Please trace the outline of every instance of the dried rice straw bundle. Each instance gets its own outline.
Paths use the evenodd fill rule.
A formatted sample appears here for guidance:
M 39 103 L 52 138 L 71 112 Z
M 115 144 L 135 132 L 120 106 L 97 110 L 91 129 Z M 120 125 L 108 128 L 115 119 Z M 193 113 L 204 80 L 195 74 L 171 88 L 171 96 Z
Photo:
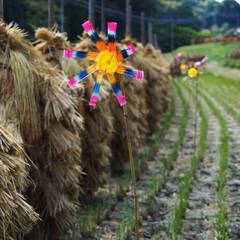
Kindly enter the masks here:
M 126 98 L 128 102 L 128 110 L 129 132 L 132 143 L 133 154 L 134 158 L 138 152 L 143 146 L 146 139 L 146 135 L 148 131 L 148 124 L 146 118 L 148 112 L 145 99 L 145 89 L 146 81 L 144 80 L 138 82 L 131 79 L 125 78 L 124 80 L 119 77 L 118 80 L 119 83 L 125 91 Z M 118 107 L 117 102 L 113 100 L 111 103 L 111 107 L 115 122 L 114 123 L 115 130 L 114 135 L 112 142 L 112 146 L 113 156 L 111 163 L 111 167 L 113 175 L 118 175 L 123 174 L 125 170 L 129 168 L 128 149 L 126 142 L 126 135 L 124 127 L 124 120 L 122 116 L 123 113 L 121 108 Z
M 71 67 L 69 68 L 76 67 L 77 67 L 77 69 L 69 70 L 64 69 L 65 73 L 69 71 L 68 75 L 74 73 L 74 72 L 79 70 L 79 68 L 77 64 L 73 64 L 77 62 L 75 60 L 70 61 L 70 63 L 63 58 L 63 49 L 70 48 L 71 46 L 70 42 L 68 42 L 67 38 L 64 34 L 57 31 L 56 27 L 55 27 L 51 30 L 41 27 L 43 28 L 38 28 L 35 33 L 36 42 L 34 43 L 36 44 L 35 48 L 43 54 L 44 58 L 47 62 L 51 63 L 51 65 L 56 66 L 60 69 L 66 68 Z
M 160 51 L 155 49 L 150 45 L 146 45 L 144 49 L 144 56 L 145 56 L 153 60 L 153 67 L 158 69 L 161 73 L 160 76 L 160 80 L 162 87 L 162 98 L 163 108 L 163 112 L 166 112 L 168 108 L 170 100 L 169 80 L 170 74 L 170 65 L 165 62 L 167 61 L 164 61 L 163 57 Z
M 100 100 L 97 109 L 91 110 L 88 104 L 88 100 L 91 94 L 91 91 L 94 85 L 94 79 L 90 76 L 88 80 L 83 82 L 85 91 L 83 95 L 84 101 L 83 99 L 82 113 L 84 117 L 85 121 L 85 129 L 83 133 L 83 149 L 82 153 L 83 169 L 86 174 L 82 182 L 82 187 L 86 193 L 90 194 L 94 193 L 97 189 L 105 183 L 109 177 L 110 169 L 110 161 L 112 157 L 111 143 L 113 136 L 114 131 L 113 122 L 113 117 L 110 106 L 110 100 L 108 96 L 109 95 L 110 87 L 107 82 L 103 83 L 104 87 L 101 88 L 100 93 Z M 83 35 L 83 40 L 78 43 L 75 47 L 75 50 L 85 50 L 83 51 L 93 50 L 94 46 L 90 40 Z M 87 60 L 81 61 L 83 60 L 79 61 L 79 65 L 81 69 L 85 68 L 89 66 L 89 62 Z M 82 102 L 79 98 L 79 105 L 81 106 Z
M 80 88 L 69 91 L 75 98 L 77 102 L 79 112 L 83 115 L 85 122 L 84 130 L 82 133 L 82 149 L 83 147 L 82 158 L 83 170 L 86 174 L 82 179 L 81 184 L 83 191 L 88 194 L 91 194 L 97 191 L 98 187 L 103 185 L 107 181 L 109 170 L 109 160 L 111 156 L 110 142 L 112 137 L 113 127 L 111 114 L 109 107 L 108 93 L 102 89 L 101 94 L 102 101 L 98 108 L 93 111 L 88 107 L 87 101 L 94 83 L 93 79 L 90 81 L 86 81 L 82 84 L 80 84 Z M 61 36 L 59 33 L 42 28 L 37 30 L 36 35 L 42 42 L 35 47 L 41 51 L 48 61 L 53 65 L 58 62 L 58 67 L 64 70 L 64 71 L 69 78 L 80 71 L 83 67 L 88 66 L 88 62 L 82 60 L 80 64 L 73 59 L 68 59 L 62 58 L 63 54 L 62 49 L 71 47 L 66 38 L 62 35 L 62 44 L 55 44 L 55 38 Z M 91 42 L 83 35 L 84 40 L 77 44 L 76 49 L 86 50 L 93 47 Z M 47 34 L 49 37 L 40 37 Z M 43 49 L 51 49 L 51 52 Z M 45 44 L 43 48 L 43 40 Z M 57 54 L 60 50 L 61 54 Z
M 0 239 L 7 239 L 16 238 L 20 234 L 26 233 L 30 230 L 32 226 L 38 219 L 38 215 L 30 205 L 26 201 L 24 197 L 21 193 L 24 189 L 26 185 L 29 165 L 23 150 L 19 144 L 18 145 L 19 140 L 14 138 L 1 124 L 0 127 L 0 224 Z
M 144 54 L 145 55 L 152 59 L 154 63 L 155 63 L 160 66 L 164 68 L 165 71 L 169 71 L 168 66 L 168 64 L 164 60 L 162 56 L 161 50 L 157 49 L 156 49 L 152 46 L 154 45 L 148 44 L 143 48 Z
M 81 162 L 81 140 L 78 133 L 82 127 L 82 117 L 76 112 L 74 101 L 64 90 L 59 87 L 59 82 L 67 81 L 63 74 L 45 62 L 38 53 L 24 37 L 24 34 L 20 31 L 16 25 L 5 25 L 1 22 L 0 29 L 0 46 L 2 59 L 6 56 L 4 73 L 6 76 L 1 83 L 2 97 L 7 103 L 8 109 L 5 116 L 6 119 L 11 119 L 13 113 L 16 115 L 23 140 L 26 147 L 26 151 L 36 166 L 31 168 L 31 176 L 33 183 L 29 190 L 29 198 L 31 203 L 39 212 L 42 219 L 42 224 L 44 228 L 38 232 L 45 236 L 48 231 L 56 237 L 58 231 L 68 229 L 70 225 L 74 222 L 74 218 L 77 207 L 77 201 L 79 193 L 79 179 L 82 175 Z
M 141 45 L 142 44 L 138 44 L 138 50 L 139 54 L 132 57 L 132 66 L 143 69 L 145 73 L 145 77 L 147 81 L 146 90 L 147 99 L 146 99 L 149 112 L 147 119 L 150 129 L 149 133 L 151 134 L 155 132 L 160 126 L 160 121 L 163 114 L 168 108 L 169 100 L 169 86 L 168 77 L 169 73 L 168 66 L 164 64 L 160 54 L 156 54 L 153 48 L 147 45 L 144 49 Z
M 94 86 L 94 81 L 92 77 L 84 84 L 86 90 L 84 96 L 83 114 L 85 121 L 85 130 L 83 133 L 83 152 L 82 156 L 83 162 L 83 169 L 86 175 L 83 179 L 82 183 L 82 187 L 86 193 L 90 194 L 94 192 L 108 180 L 110 171 L 110 161 L 112 157 L 111 142 L 113 135 L 114 130 L 113 125 L 113 118 L 112 113 L 110 107 L 109 93 L 106 89 L 106 87 L 101 89 L 100 96 L 101 101 L 96 109 L 90 110 L 87 100 L 91 94 L 92 87 Z

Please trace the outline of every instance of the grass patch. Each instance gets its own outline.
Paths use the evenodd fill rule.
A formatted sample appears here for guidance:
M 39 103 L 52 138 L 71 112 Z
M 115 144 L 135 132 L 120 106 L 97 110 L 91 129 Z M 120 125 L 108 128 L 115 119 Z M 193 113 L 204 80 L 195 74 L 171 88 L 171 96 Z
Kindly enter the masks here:
M 240 89 L 240 82 L 236 80 L 230 79 L 224 78 L 226 77 L 218 76 L 218 77 L 211 74 L 209 74 L 202 76 L 203 80 L 201 84 L 201 88 L 205 91 L 214 96 L 214 97 L 224 108 L 227 113 L 234 118 L 235 121 L 240 124 L 240 115 L 238 111 L 237 110 L 240 106 L 240 97 L 239 93 Z

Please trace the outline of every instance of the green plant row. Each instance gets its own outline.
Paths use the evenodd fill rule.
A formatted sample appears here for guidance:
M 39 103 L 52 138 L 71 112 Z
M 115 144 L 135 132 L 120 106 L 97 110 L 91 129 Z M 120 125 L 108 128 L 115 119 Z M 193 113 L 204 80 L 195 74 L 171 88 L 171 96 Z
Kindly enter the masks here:
M 226 95 L 221 94 L 216 91 L 213 92 L 213 89 L 209 90 L 210 89 L 206 86 L 203 86 L 203 89 L 208 92 L 214 94 L 215 99 L 222 105 L 227 113 L 231 116 L 232 116 L 235 121 L 239 124 L 240 124 L 240 115 L 237 111 L 232 102 L 228 101 L 226 101 Z M 228 93 L 231 94 L 233 93 Z M 224 95 L 224 99 L 223 97 Z
M 104 219 L 114 206 L 117 201 L 119 195 L 124 195 L 131 183 L 131 176 L 130 171 L 126 171 L 121 177 L 116 180 L 115 191 L 109 190 L 105 190 L 99 198 L 93 203 L 88 207 L 81 212 L 79 218 L 78 222 L 78 226 L 79 232 L 86 236 L 91 235 L 94 231 L 98 223 Z M 135 161 L 136 165 L 137 174 L 140 175 L 141 167 L 143 161 L 150 159 L 158 148 L 160 143 L 166 134 L 169 128 L 172 121 L 173 116 L 175 115 L 176 109 L 175 99 L 172 96 L 170 106 L 168 112 L 165 113 L 163 117 L 161 126 L 159 130 L 145 148 L 144 148 Z
M 225 102 L 234 107 L 235 107 L 235 109 L 240 107 L 240 98 L 239 94 L 240 86 L 240 82 L 233 79 L 228 78 L 221 76 L 217 76 L 210 74 L 206 74 L 202 76 L 203 81 L 201 81 L 202 88 L 204 88 L 209 91 L 210 91 L 215 94 L 216 94 L 226 101 Z
M 219 157 L 219 161 L 217 181 L 217 206 L 216 221 L 215 226 L 217 234 L 217 239 L 224 240 L 228 239 L 227 238 L 227 225 L 226 214 L 227 210 L 226 201 L 226 193 L 227 171 L 228 164 L 229 146 L 229 138 L 227 128 L 227 123 L 221 112 L 217 107 L 213 101 L 204 93 L 201 90 L 201 94 L 212 111 L 218 120 L 220 124 L 220 134 Z
M 208 128 L 208 119 L 205 112 L 203 107 L 200 101 L 198 101 L 196 105 L 198 111 L 200 116 L 200 132 L 198 145 L 197 152 L 198 159 L 202 160 L 204 157 L 206 150 L 207 146 L 206 144 Z M 194 98 L 196 97 L 196 93 L 189 85 L 185 84 L 183 84 L 183 87 L 187 89 L 188 93 Z
M 153 198 L 157 193 L 163 184 L 168 171 L 172 167 L 178 156 L 178 153 L 182 146 L 188 123 L 189 113 L 189 106 L 180 89 L 173 85 L 174 88 L 181 101 L 183 108 L 183 113 L 178 130 L 178 137 L 172 148 L 163 161 L 163 165 L 161 166 L 161 170 L 159 175 L 152 178 L 149 185 L 144 189 L 145 195 L 146 197 L 143 202 L 141 202 L 139 207 L 140 215 L 145 215 L 151 207 L 151 203 Z M 124 210 L 124 218 L 120 222 L 118 226 L 117 233 L 117 239 L 120 240 L 125 239 L 134 227 L 134 217 L 131 205 L 127 200 L 123 203 L 126 207 Z
M 179 189 L 179 193 L 175 205 L 172 218 L 169 229 L 169 233 L 172 239 L 177 239 L 177 236 L 181 228 L 182 220 L 184 216 L 187 206 L 192 185 L 193 180 L 200 160 L 202 160 L 204 156 L 206 149 L 206 143 L 208 128 L 208 120 L 202 106 L 201 102 L 195 102 L 195 106 L 200 115 L 201 120 L 200 123 L 200 133 L 198 142 L 197 153 L 198 154 L 194 153 L 192 157 L 190 166 L 188 170 L 181 179 Z M 184 85 L 187 90 L 194 100 L 196 97 L 196 95 L 191 88 L 186 85 Z M 180 88 L 179 84 L 175 80 L 175 84 Z

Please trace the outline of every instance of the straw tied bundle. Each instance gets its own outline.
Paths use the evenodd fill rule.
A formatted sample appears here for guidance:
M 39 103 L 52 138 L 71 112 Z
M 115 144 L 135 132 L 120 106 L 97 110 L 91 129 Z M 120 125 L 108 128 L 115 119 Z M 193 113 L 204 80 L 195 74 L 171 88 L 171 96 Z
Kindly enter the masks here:
M 169 78 L 168 80 L 169 73 L 168 66 L 164 62 L 161 57 L 161 53 L 157 51 L 150 45 L 144 47 L 138 43 L 138 54 L 133 56 L 131 64 L 135 67 L 143 69 L 147 80 L 146 93 L 147 108 L 150 110 L 147 116 L 147 120 L 149 125 L 149 134 L 153 134 L 157 130 L 159 129 L 161 121 L 162 114 L 167 111 L 170 100 L 169 93 Z M 144 61 L 141 60 L 144 59 Z
M 81 163 L 81 142 L 78 134 L 82 126 L 82 117 L 76 112 L 73 99 L 59 87 L 59 79 L 66 81 L 63 75 L 44 61 L 29 43 L 24 39 L 24 35 L 16 26 L 0 24 L 0 50 L 1 57 L 4 61 L 1 76 L 1 101 L 5 102 L 6 109 L 4 117 L 8 122 L 14 118 L 23 140 L 25 150 L 35 165 L 31 167 L 30 172 L 32 183 L 28 189 L 28 197 L 29 201 L 40 214 L 44 228 L 44 234 L 51 229 L 51 233 L 55 233 L 59 230 L 67 229 L 73 222 L 75 213 L 77 209 L 77 201 L 79 193 L 79 180 L 82 174 Z
M 33 209 L 26 201 L 21 192 L 25 189 L 27 181 L 28 169 L 29 167 L 28 162 L 22 148 L 18 143 L 18 139 L 17 139 L 7 130 L 2 126 L 0 126 L 0 224 L 0 239 L 7 239 L 16 238 L 20 233 L 24 233 L 30 230 L 33 223 L 35 223 L 38 219 L 38 215 Z
M 99 105 L 94 111 L 89 108 L 88 102 L 94 82 L 94 77 L 90 76 L 88 81 L 79 84 L 77 89 L 67 90 L 75 99 L 77 103 L 79 113 L 84 117 L 84 128 L 81 132 L 82 148 L 82 166 L 85 174 L 82 178 L 80 183 L 83 190 L 83 194 L 93 194 L 101 186 L 106 182 L 109 176 L 109 164 L 112 154 L 110 144 L 113 134 L 113 119 L 110 108 L 110 103 L 108 90 L 109 86 L 105 86 L 103 90 L 102 88 L 100 94 L 101 101 Z M 68 77 L 72 76 L 90 65 L 87 60 L 81 61 L 77 61 L 74 59 L 70 59 L 62 58 L 63 54 L 62 49 L 70 46 L 65 37 L 60 33 L 42 28 L 37 30 L 36 34 L 37 41 L 40 43 L 36 45 L 36 49 L 40 50 L 45 57 L 51 64 L 56 65 L 63 70 Z M 84 51 L 95 49 L 93 43 L 84 37 L 83 41 L 77 44 L 74 49 Z

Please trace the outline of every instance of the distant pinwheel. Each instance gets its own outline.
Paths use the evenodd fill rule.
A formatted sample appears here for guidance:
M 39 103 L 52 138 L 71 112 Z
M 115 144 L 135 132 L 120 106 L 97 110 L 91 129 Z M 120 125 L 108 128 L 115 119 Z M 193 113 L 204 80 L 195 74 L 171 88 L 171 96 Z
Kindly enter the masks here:
M 204 58 L 197 62 L 189 62 L 188 64 L 182 63 L 180 64 L 179 69 L 180 67 L 181 74 L 185 76 L 183 79 L 186 80 L 190 79 L 189 80 L 191 84 L 194 78 L 195 80 L 201 73 L 200 69 L 205 66 L 208 59 L 208 58 L 206 55 Z
M 116 38 L 117 22 L 108 22 L 108 42 L 103 41 L 95 31 L 93 25 L 89 20 L 82 24 L 84 29 L 88 34 L 91 39 L 96 45 L 98 52 L 94 52 L 90 51 L 89 52 L 68 50 L 64 50 L 64 57 L 69 58 L 78 58 L 82 59 L 86 58 L 89 60 L 94 61 L 94 64 L 90 66 L 85 70 L 81 71 L 80 73 L 68 80 L 68 84 L 70 88 L 75 87 L 78 83 L 91 74 L 98 71 L 95 84 L 92 90 L 92 94 L 88 104 L 91 106 L 96 106 L 99 94 L 102 81 L 104 76 L 106 76 L 110 84 L 120 106 L 124 106 L 126 103 L 126 99 L 121 90 L 119 86 L 115 77 L 115 73 L 123 75 L 126 77 L 135 78 L 139 80 L 143 80 L 144 76 L 144 72 L 139 70 L 133 69 L 126 66 L 121 63 L 122 61 L 134 53 L 136 50 L 135 46 L 130 45 L 125 49 L 121 51 L 117 50 L 116 42 Z
M 188 76 L 191 80 L 198 77 L 200 72 L 199 69 L 200 69 L 205 66 L 208 59 L 208 58 L 206 55 L 203 59 L 197 62 L 196 62 L 189 67 L 187 72 Z

